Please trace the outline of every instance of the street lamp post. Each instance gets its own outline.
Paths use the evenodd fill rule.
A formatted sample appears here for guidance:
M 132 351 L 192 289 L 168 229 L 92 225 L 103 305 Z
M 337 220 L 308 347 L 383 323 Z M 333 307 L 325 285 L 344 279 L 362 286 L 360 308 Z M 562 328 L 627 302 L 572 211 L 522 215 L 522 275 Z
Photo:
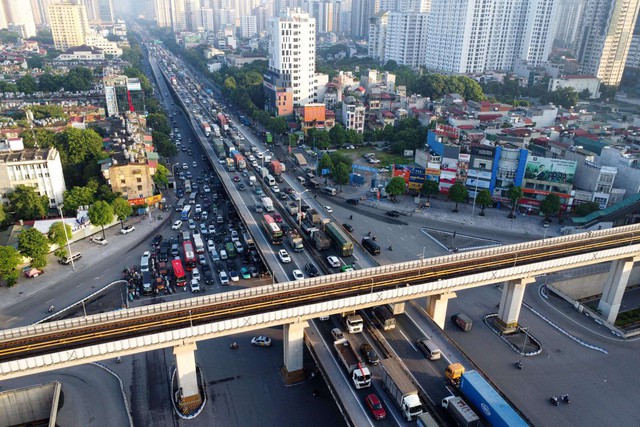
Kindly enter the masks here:
M 473 216 L 475 211 L 476 201 L 478 194 L 478 174 L 476 170 L 475 187 L 475 191 L 473 203 L 472 212 L 472 216 Z
M 71 251 L 70 244 L 67 233 L 65 219 L 63 215 L 62 210 L 63 205 L 58 205 L 58 209 L 62 220 L 63 228 L 69 254 L 73 271 L 75 271 L 75 267 Z

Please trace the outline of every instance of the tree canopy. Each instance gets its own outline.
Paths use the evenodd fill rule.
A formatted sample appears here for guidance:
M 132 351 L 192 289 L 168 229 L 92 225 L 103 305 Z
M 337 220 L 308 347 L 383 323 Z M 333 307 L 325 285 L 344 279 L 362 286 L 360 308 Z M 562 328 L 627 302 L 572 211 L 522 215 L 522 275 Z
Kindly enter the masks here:
M 70 215 L 74 215 L 80 206 L 91 205 L 95 200 L 95 196 L 96 190 L 89 186 L 76 186 L 64 192 L 64 212 Z
M 126 200 L 121 197 L 117 197 L 111 204 L 114 214 L 117 217 L 121 224 L 121 227 L 123 227 L 123 222 L 133 213 L 133 209 Z
M 40 196 L 34 187 L 27 186 L 20 184 L 12 192 L 7 195 L 10 205 L 10 209 L 17 219 L 28 220 L 40 218 L 44 217 L 47 214 L 49 206 L 49 200 L 46 195 Z
M 50 243 L 59 247 L 55 250 L 55 254 L 59 259 L 67 255 L 67 252 L 65 246 L 68 240 L 72 238 L 72 230 L 70 226 L 66 224 L 61 221 L 57 221 L 50 226 L 49 231 L 47 236 Z
M 509 218 L 515 218 L 515 211 L 517 207 L 519 200 L 523 197 L 524 193 L 521 187 L 517 186 L 514 186 L 508 189 L 508 197 L 512 205 L 510 215 L 509 213 Z
M 166 187 L 168 184 L 168 178 L 169 172 L 167 168 L 161 164 L 158 164 L 155 174 L 153 175 L 153 179 L 156 185 L 156 186 L 160 187 L 161 186 Z
M 394 198 L 399 195 L 405 194 L 406 190 L 406 183 L 404 177 L 393 177 L 387 185 L 385 189 L 388 194 Z
M 480 215 L 484 217 L 484 212 L 486 208 L 493 205 L 493 200 L 490 191 L 487 189 L 483 189 L 478 192 L 476 199 L 476 203 L 481 209 Z
M 454 201 L 456 204 L 453 212 L 458 212 L 458 204 L 461 203 L 466 202 L 469 196 L 468 190 L 464 184 L 457 182 L 449 188 L 448 196 L 449 200 Z
M 97 201 L 89 208 L 88 215 L 90 220 L 93 225 L 100 226 L 102 229 L 103 238 L 106 238 L 104 231 L 104 226 L 111 224 L 114 218 L 114 212 L 112 207 L 107 202 L 103 201 Z
M 22 258 L 19 252 L 13 246 L 0 246 L 0 278 L 7 282 L 8 287 L 16 283 L 19 273 L 17 266 L 22 262 Z
M 439 192 L 439 184 L 437 181 L 426 179 L 422 186 L 421 185 L 420 193 L 428 198 L 426 199 L 429 200 L 431 196 L 436 196 Z
M 547 218 L 556 214 L 560 211 L 561 204 L 559 196 L 553 193 L 549 193 L 544 199 L 540 206 L 540 210 L 545 216 Z
M 20 252 L 31 259 L 31 264 L 33 268 L 42 269 L 48 264 L 47 256 L 49 249 L 49 242 L 46 236 L 35 228 L 31 227 L 23 230 L 18 237 L 18 247 Z

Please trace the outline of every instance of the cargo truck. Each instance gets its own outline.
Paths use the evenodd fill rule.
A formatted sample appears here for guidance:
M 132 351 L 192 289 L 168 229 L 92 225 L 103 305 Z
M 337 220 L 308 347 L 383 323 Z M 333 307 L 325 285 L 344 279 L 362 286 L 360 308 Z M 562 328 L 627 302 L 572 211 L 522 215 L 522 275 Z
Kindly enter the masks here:
M 417 388 L 413 381 L 404 371 L 400 366 L 397 359 L 386 359 L 380 361 L 382 381 L 383 387 L 392 399 L 406 420 L 411 421 L 424 412 L 422 404 L 419 397 Z
M 261 167 L 260 170 L 260 175 L 263 180 L 269 175 L 269 170 L 267 168 L 263 167 Z
M 338 250 L 341 256 L 346 257 L 352 255 L 354 246 L 353 243 L 337 225 L 329 221 L 325 226 L 325 231 L 327 235 L 334 245 Z
M 455 385 L 466 400 L 477 412 L 481 416 L 494 427 L 524 427 L 529 425 L 522 418 L 504 399 L 477 371 L 473 370 L 466 372 L 462 364 L 455 363 L 448 366 L 445 372 L 445 376 Z
M 274 207 L 272 199 L 268 197 L 263 197 L 261 200 L 265 210 L 268 212 L 272 212 L 274 211 Z
M 238 171 L 242 171 L 246 169 L 246 161 L 243 155 L 237 150 L 232 150 L 231 152 L 231 156 L 234 160 L 236 168 Z
M 218 121 L 221 128 L 226 131 L 228 130 L 228 122 L 224 115 L 224 114 L 221 113 L 217 115 Z
M 288 242 L 294 252 L 303 252 L 304 250 L 304 246 L 302 237 L 298 234 L 298 232 L 294 230 L 289 233 L 287 237 L 288 238 Z
M 235 160 L 232 158 L 226 158 L 226 162 L 227 170 L 230 172 L 234 172 L 235 170 Z
M 294 156 L 299 166 L 302 167 L 307 166 L 307 162 L 303 154 L 297 153 L 293 155 Z
M 213 133 L 216 136 L 214 137 L 219 137 L 221 136 L 220 127 L 216 124 L 214 124 L 210 127 L 212 127 Z
M 293 218 L 297 218 L 298 210 L 298 203 L 294 201 L 288 201 L 285 206 L 287 211 Z
M 353 314 L 347 314 L 343 315 L 343 322 L 349 333 L 362 333 L 364 324 L 362 317 L 359 315 L 351 313 Z
M 432 415 L 427 412 L 424 412 L 424 413 L 418 416 L 416 422 L 417 420 L 417 426 L 420 427 L 440 427 L 440 426 L 435 420 Z
M 476 414 L 466 403 L 462 398 L 454 396 L 450 396 L 442 399 L 441 406 L 445 408 L 458 425 L 462 427 L 475 427 L 479 425 L 479 418 Z
M 219 139 L 214 139 L 213 144 L 214 150 L 219 158 L 223 158 L 225 155 L 225 149 L 223 141 Z
M 205 249 L 205 247 L 202 238 L 200 234 L 194 234 L 193 236 L 193 240 L 195 247 L 195 252 L 199 254 L 204 253 Z
M 211 134 L 211 129 L 210 125 L 204 120 L 205 119 L 199 118 L 201 128 L 206 137 L 209 137 Z
M 286 168 L 284 164 L 277 160 L 273 160 L 270 164 L 269 162 L 269 167 L 273 175 L 279 175 L 286 171 Z
M 312 228 L 310 231 L 310 234 L 316 248 L 318 251 L 329 249 L 331 242 L 324 232 L 316 228 Z
M 340 360 L 350 375 L 355 387 L 358 389 L 369 387 L 371 384 L 371 374 L 368 368 L 362 364 L 361 360 L 357 353 L 351 344 L 345 337 L 334 342 L 334 346 Z

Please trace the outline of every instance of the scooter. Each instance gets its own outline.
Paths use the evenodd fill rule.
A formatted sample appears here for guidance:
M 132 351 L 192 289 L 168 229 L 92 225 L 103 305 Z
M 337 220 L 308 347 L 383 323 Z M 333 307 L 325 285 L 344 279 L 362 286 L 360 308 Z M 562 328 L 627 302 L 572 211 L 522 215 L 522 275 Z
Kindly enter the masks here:
M 562 400 L 567 404 L 571 403 L 570 402 L 569 396 L 568 394 L 564 394 L 562 397 Z
M 552 396 L 550 399 L 551 403 L 555 406 L 558 406 L 559 404 L 559 400 L 557 396 Z
M 521 370 L 522 368 L 523 370 L 523 366 L 521 361 L 520 360 L 516 362 L 515 361 L 514 366 L 517 368 Z
M 239 345 L 235 342 L 234 342 L 229 345 L 229 347 L 230 349 L 235 350 L 239 349 Z
M 48 308 L 48 313 L 51 313 L 55 311 L 55 309 L 54 305 L 50 305 Z

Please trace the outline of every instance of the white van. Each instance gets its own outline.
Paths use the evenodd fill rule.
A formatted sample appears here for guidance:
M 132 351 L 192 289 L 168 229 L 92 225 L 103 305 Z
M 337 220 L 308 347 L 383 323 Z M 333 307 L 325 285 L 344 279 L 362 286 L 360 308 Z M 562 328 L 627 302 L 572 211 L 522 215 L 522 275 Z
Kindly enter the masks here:
M 150 251 L 145 251 L 142 256 L 140 264 L 141 268 L 141 272 L 148 272 L 149 270 Z
M 322 187 L 322 192 L 323 192 L 332 196 L 335 196 L 337 193 L 336 189 L 332 187 L 324 187 L 323 189 Z
M 441 351 L 440 350 L 435 343 L 434 343 L 428 338 L 422 338 L 417 341 L 417 345 L 426 357 L 430 360 L 436 360 L 440 359 L 441 355 Z
M 275 178 L 272 175 L 268 174 L 265 178 L 265 182 L 271 187 L 275 186 L 276 184 Z

